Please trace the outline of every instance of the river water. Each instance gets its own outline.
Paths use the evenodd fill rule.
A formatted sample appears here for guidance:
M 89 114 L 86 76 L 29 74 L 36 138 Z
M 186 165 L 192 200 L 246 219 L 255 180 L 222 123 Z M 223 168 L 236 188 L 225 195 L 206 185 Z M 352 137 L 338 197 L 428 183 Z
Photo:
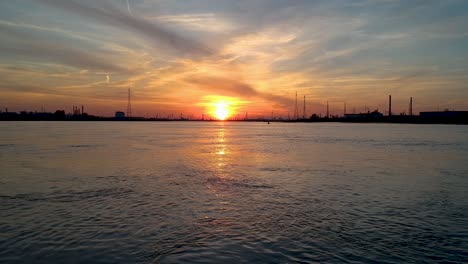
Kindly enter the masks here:
M 468 262 L 468 126 L 434 125 L 364 124 L 323 123 L 319 124 L 218 122 L 1 122 L 0 127 L 0 263 L 299 263 L 322 262 L 385 263 Z

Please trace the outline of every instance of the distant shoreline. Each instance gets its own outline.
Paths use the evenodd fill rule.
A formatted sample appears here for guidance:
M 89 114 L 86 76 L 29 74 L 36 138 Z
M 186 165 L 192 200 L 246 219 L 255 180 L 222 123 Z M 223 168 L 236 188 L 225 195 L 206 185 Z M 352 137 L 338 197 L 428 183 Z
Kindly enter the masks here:
M 260 123 L 258 122 L 269 123 L 363 123 L 386 124 L 443 124 L 464 125 L 468 125 L 468 120 L 455 120 L 425 119 L 421 118 L 403 119 L 398 118 L 393 120 L 388 119 L 374 120 L 355 120 L 343 118 L 328 118 L 330 119 L 323 118 L 319 120 L 307 119 L 292 120 L 264 119 L 236 120 L 208 120 L 186 119 L 162 119 L 140 118 L 127 118 L 123 119 L 109 118 L 95 118 L 89 119 L 72 118 L 68 119 L 0 119 L 0 122 L 49 122 L 205 122 L 209 123 L 230 122 L 253 122 Z
M 181 116 L 175 119 L 173 115 L 165 117 L 151 117 L 153 118 L 141 117 L 127 116 L 122 112 L 116 112 L 115 117 L 104 117 L 91 115 L 75 107 L 73 113 L 67 115 L 64 110 L 58 110 L 53 113 L 49 112 L 29 112 L 23 111 L 19 113 L 6 111 L 0 113 L 0 121 L 115 121 L 133 122 L 135 121 L 152 122 L 196 121 L 201 122 L 266 122 L 303 123 L 327 123 L 331 122 L 350 123 L 393 123 L 416 124 L 468 124 L 468 111 L 451 111 L 421 112 L 417 115 L 387 115 L 385 116 L 377 111 L 364 113 L 352 114 L 345 114 L 341 116 L 326 115 L 325 117 L 315 114 L 312 115 L 308 118 L 302 118 L 295 116 L 295 118 L 270 117 L 270 118 L 261 117 L 253 118 L 233 118 L 225 120 L 220 120 L 209 118 L 197 118 Z

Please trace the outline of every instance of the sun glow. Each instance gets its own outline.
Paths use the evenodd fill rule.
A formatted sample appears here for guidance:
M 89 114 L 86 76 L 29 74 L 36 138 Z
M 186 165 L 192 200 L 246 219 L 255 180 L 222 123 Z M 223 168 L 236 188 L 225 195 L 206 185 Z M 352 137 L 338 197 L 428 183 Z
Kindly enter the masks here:
M 247 102 L 240 99 L 241 98 L 234 97 L 213 95 L 209 95 L 204 97 L 203 101 L 197 104 L 204 108 L 205 113 L 208 113 L 211 119 L 220 120 L 236 119 L 239 117 L 238 113 L 243 108 L 246 103 Z
M 226 120 L 230 114 L 230 108 L 228 103 L 224 102 L 218 102 L 214 104 L 214 110 L 213 112 L 216 118 L 220 120 Z

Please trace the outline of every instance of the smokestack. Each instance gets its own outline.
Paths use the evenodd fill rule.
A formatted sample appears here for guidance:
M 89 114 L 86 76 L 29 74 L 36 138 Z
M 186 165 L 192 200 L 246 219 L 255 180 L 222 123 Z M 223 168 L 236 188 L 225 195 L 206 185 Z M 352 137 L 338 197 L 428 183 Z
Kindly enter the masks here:
M 388 115 L 391 116 L 392 114 L 392 98 L 390 94 L 389 97 L 389 108 Z
M 84 106 L 82 105 L 81 113 L 83 116 L 84 112 Z

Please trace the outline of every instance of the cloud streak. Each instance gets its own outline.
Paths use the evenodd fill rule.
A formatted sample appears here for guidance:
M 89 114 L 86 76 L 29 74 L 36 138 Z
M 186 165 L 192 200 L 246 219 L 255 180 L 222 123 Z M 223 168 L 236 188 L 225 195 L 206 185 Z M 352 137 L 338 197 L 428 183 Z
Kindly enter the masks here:
M 128 11 L 131 16 L 133 15 L 131 10 L 129 0 L 126 0 L 127 6 Z
M 167 29 L 155 23 L 151 23 L 141 18 L 127 14 L 114 6 L 109 4 L 102 4 L 93 6 L 72 0 L 63 1 L 61 0 L 36 0 L 39 2 L 88 18 L 116 27 L 123 28 L 129 31 L 137 33 L 147 39 L 151 40 L 155 45 L 164 47 L 186 55 L 197 56 L 206 56 L 213 53 L 209 47 L 199 42 Z
M 284 106 L 288 107 L 293 103 L 292 99 L 285 97 L 268 93 L 258 91 L 250 85 L 243 82 L 225 78 L 215 77 L 190 77 L 185 79 L 186 82 L 196 86 L 200 88 L 204 91 L 215 92 L 219 95 L 232 96 L 237 96 L 249 98 L 257 98 L 262 99 Z
M 0 35 L 3 35 L 4 41 L 0 41 L 0 54 L 4 54 L 5 57 L 12 56 L 16 58 L 30 59 L 33 58 L 48 61 L 52 61 L 79 68 L 117 72 L 124 72 L 127 70 L 109 62 L 101 57 L 82 49 L 70 47 L 50 41 L 36 39 L 32 39 L 30 34 L 12 29 L 8 24 L 0 24 Z

